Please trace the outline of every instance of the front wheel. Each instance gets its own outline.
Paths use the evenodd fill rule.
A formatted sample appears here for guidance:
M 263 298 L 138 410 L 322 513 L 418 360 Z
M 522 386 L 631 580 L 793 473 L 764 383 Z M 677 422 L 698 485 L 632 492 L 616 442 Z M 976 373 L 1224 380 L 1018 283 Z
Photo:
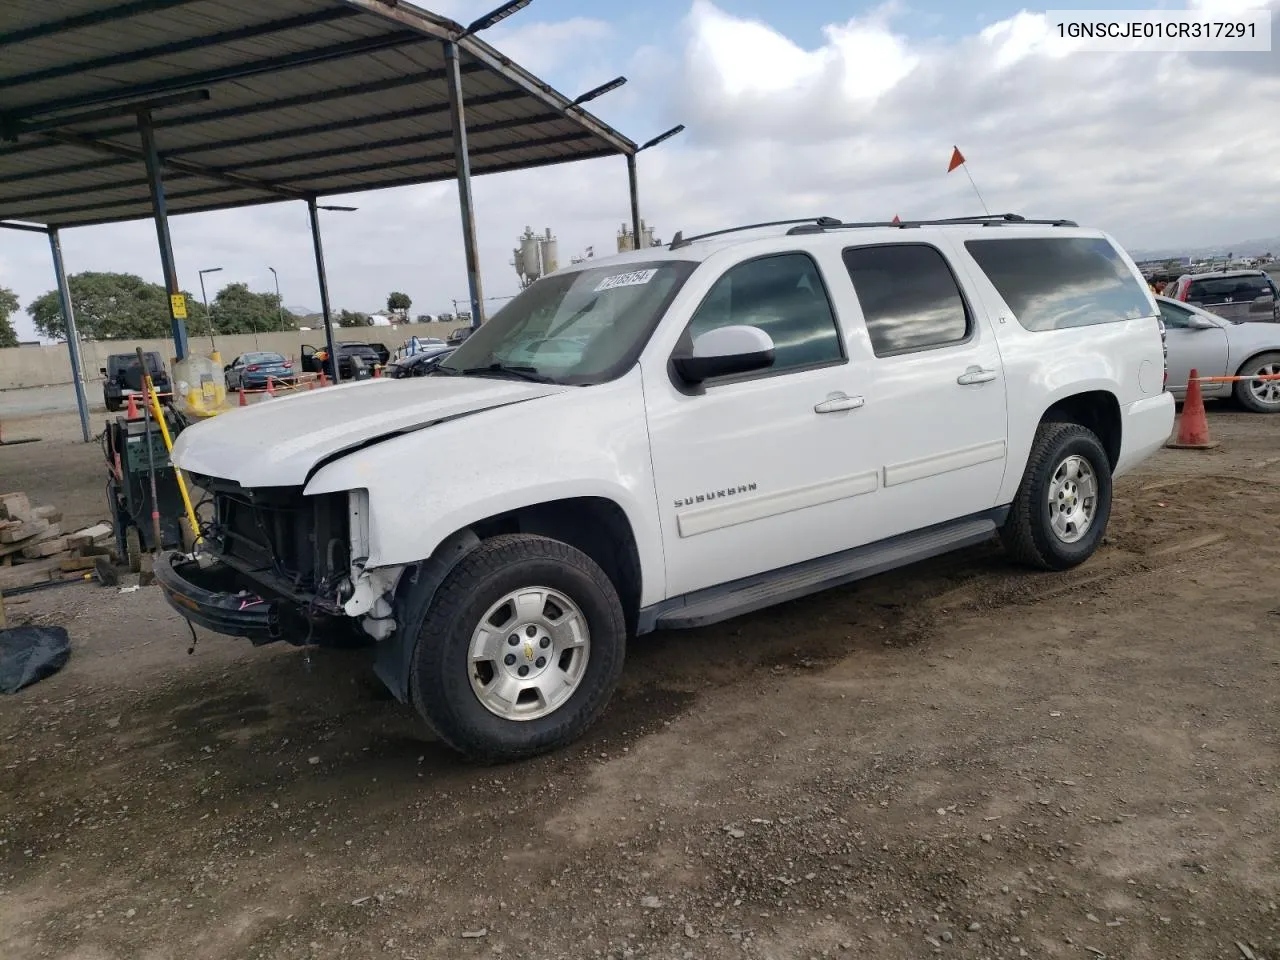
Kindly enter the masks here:
M 1045 570 L 1065 570 L 1083 563 L 1097 550 L 1108 523 L 1112 500 L 1111 464 L 1101 443 L 1095 434 L 1079 424 L 1051 422 L 1039 426 L 1019 490 L 1000 535 L 1008 552 L 1016 561 Z
M 1280 413 L 1280 380 L 1244 380 L 1234 383 L 1234 393 L 1236 401 L 1245 408 L 1255 413 Z M 1252 377 L 1271 375 L 1280 375 L 1280 351 L 1263 354 L 1246 362 L 1238 372 L 1239 376 Z
M 620 678 L 625 656 L 626 622 L 615 587 L 598 565 L 585 554 L 562 542 L 534 535 L 503 535 L 483 541 L 454 567 L 440 586 L 418 629 L 410 685 L 414 706 L 447 744 L 473 759 L 490 762 L 524 759 L 562 746 L 578 738 L 602 713 Z

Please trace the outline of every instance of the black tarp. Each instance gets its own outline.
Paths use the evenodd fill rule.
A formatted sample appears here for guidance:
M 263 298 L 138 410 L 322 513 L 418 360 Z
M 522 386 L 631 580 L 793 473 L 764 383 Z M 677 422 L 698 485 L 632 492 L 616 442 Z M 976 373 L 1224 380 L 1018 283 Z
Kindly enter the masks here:
M 0 693 L 15 693 L 56 673 L 68 662 L 70 655 L 70 641 L 66 630 L 61 627 L 43 627 L 25 626 L 0 631 Z

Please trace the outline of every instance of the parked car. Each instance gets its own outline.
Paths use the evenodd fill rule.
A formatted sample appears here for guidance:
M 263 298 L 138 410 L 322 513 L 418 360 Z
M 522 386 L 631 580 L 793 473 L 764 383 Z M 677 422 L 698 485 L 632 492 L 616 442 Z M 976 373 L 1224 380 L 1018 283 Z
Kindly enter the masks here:
M 378 358 L 378 364 L 385 366 L 389 361 L 392 355 L 386 345 L 380 342 L 372 342 L 368 344 L 375 352 Z
M 343 380 L 362 379 L 372 376 L 373 368 L 382 363 L 380 353 L 371 344 L 352 342 L 339 342 L 336 346 L 339 355 L 338 362 L 338 369 Z M 333 364 L 328 355 L 327 347 L 316 348 L 305 343 L 301 348 L 301 364 L 304 371 L 315 373 L 323 372 L 332 379 L 333 375 Z M 357 364 L 352 361 L 359 361 L 360 371 L 357 375 Z
M 385 369 L 384 375 L 393 378 L 404 378 L 425 376 L 435 370 L 442 361 L 452 354 L 455 348 L 449 347 L 442 347 L 436 350 L 422 351 L 392 362 Z
M 107 410 L 113 412 L 120 410 L 130 394 L 138 394 L 140 398 L 143 391 L 142 370 L 135 353 L 109 354 L 106 367 L 99 368 L 104 380 L 103 387 L 104 403 Z M 143 356 L 157 394 L 170 394 L 172 386 L 159 352 L 145 352 Z M 171 403 L 171 396 L 160 397 L 162 403 Z
M 456 328 L 448 334 L 446 342 L 451 345 L 458 345 L 468 339 L 473 332 L 473 328 L 469 326 L 465 326 Z
M 287 385 L 296 383 L 296 372 L 291 361 L 280 354 L 271 352 L 250 352 L 235 358 L 224 370 L 227 390 L 254 389 L 264 389 L 270 381 Z
M 1166 390 L 1158 310 L 1132 261 L 1107 235 L 1068 222 L 992 219 L 848 225 L 831 219 L 722 232 L 569 266 L 525 289 L 409 392 L 374 383 L 319 391 L 195 424 L 181 433 L 172 458 L 213 501 L 200 559 L 173 552 L 156 559 L 155 575 L 176 612 L 213 631 L 263 642 L 344 643 L 360 632 L 373 639 L 374 669 L 399 700 L 413 705 L 446 743 L 473 757 L 497 761 L 529 756 L 575 740 L 600 715 L 620 678 L 629 637 L 653 631 L 704 626 L 998 536 L 1013 559 L 1039 569 L 1064 570 L 1085 562 L 1099 546 L 1112 509 L 1112 482 L 1164 446 L 1173 428 L 1175 400 Z M 287 458 L 262 437 L 289 437 Z
M 447 346 L 445 340 L 438 338 L 413 336 L 402 343 L 393 356 L 393 360 L 399 360 L 426 351 L 430 351 L 438 347 L 442 348 Z
M 1226 319 L 1236 321 L 1280 321 L 1280 298 L 1275 281 L 1266 271 L 1252 269 L 1193 274 L 1184 274 L 1163 290 L 1163 294 L 1175 300 L 1201 308 Z
M 1156 298 L 1166 332 L 1168 388 L 1179 400 L 1185 397 L 1190 371 L 1194 368 L 1201 377 L 1280 375 L 1280 325 L 1267 322 L 1232 322 L 1203 309 L 1160 296 Z M 1280 381 L 1239 381 L 1232 383 L 1202 383 L 1204 397 L 1230 397 L 1246 409 L 1260 413 L 1280 413 Z

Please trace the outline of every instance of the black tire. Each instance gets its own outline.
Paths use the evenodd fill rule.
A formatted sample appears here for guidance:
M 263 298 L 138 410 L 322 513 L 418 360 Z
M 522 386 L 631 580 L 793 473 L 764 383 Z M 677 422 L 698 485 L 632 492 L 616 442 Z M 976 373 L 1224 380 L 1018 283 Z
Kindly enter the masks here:
M 1081 564 L 1095 552 L 1104 536 L 1112 505 L 1112 479 L 1109 459 L 1098 437 L 1085 427 L 1074 423 L 1045 422 L 1038 428 L 1023 478 L 1007 519 L 1000 532 L 1006 551 L 1018 562 L 1044 570 L 1065 570 Z M 1082 457 L 1091 468 L 1096 482 L 1095 506 L 1091 521 L 1083 536 L 1074 542 L 1066 542 L 1053 530 L 1049 505 L 1050 486 L 1059 467 L 1071 456 Z
M 1239 405 L 1252 412 L 1259 413 L 1280 413 L 1280 400 L 1273 403 L 1262 402 L 1253 392 L 1253 384 L 1247 381 L 1237 381 L 1233 386 L 1234 399 Z M 1273 372 L 1280 370 L 1280 352 L 1268 352 L 1249 359 L 1236 373 L 1240 376 L 1256 376 L 1260 371 Z M 1280 381 L 1274 385 L 1280 389 Z
M 498 536 L 483 541 L 457 563 L 438 588 L 419 625 L 410 678 L 410 694 L 415 708 L 446 744 L 471 759 L 482 762 L 506 762 L 538 755 L 568 744 L 582 734 L 603 712 L 620 678 L 625 660 L 626 622 L 616 589 L 601 568 L 587 555 L 563 542 L 539 536 L 519 534 Z M 469 650 L 472 634 L 490 607 L 514 590 L 537 585 L 561 592 L 581 610 L 590 634 L 589 656 L 579 684 L 570 697 L 554 711 L 537 719 L 515 720 L 500 717 L 482 704 L 471 684 Z

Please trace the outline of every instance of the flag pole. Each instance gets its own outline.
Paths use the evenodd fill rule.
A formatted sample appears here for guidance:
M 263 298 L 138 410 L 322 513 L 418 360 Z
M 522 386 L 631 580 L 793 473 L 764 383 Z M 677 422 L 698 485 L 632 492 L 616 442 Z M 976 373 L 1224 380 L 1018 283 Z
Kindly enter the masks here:
M 989 215 L 989 210 L 978 189 L 967 166 L 967 161 L 962 165 L 974 191 L 978 198 L 985 214 Z

